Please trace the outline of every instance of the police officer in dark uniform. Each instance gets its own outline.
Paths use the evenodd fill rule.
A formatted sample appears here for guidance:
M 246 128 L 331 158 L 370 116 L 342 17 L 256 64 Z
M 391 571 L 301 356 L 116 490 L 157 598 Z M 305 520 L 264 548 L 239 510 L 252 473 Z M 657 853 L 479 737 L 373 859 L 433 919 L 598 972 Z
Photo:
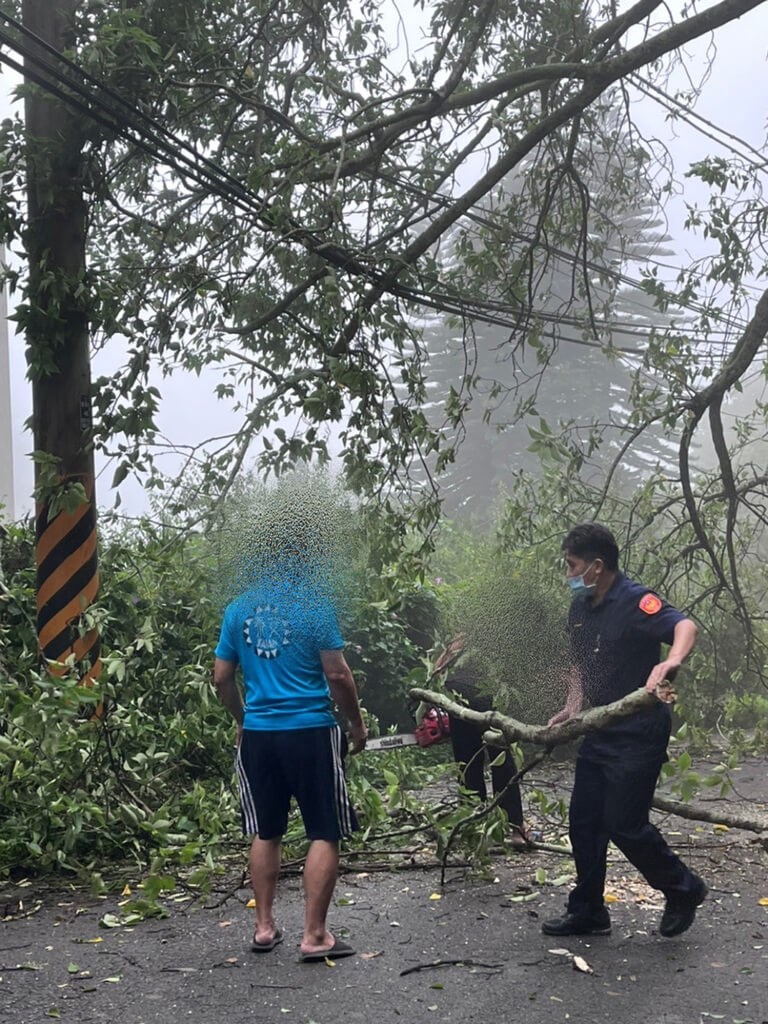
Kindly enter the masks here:
M 565 915 L 543 922 L 542 931 L 549 935 L 602 935 L 610 933 L 611 921 L 603 900 L 608 842 L 613 842 L 653 887 L 663 892 L 667 901 L 658 931 L 667 938 L 687 931 L 708 891 L 703 881 L 682 862 L 649 819 L 654 790 L 662 766 L 671 729 L 670 707 L 661 700 L 651 708 L 587 734 L 579 750 L 569 813 L 569 830 L 577 872 L 577 884 L 570 894 Z M 696 624 L 647 588 L 630 580 L 618 570 L 618 545 L 609 530 L 595 522 L 574 527 L 563 540 L 567 582 L 574 595 L 567 623 L 573 662 L 565 707 L 548 724 L 558 724 L 579 713 L 585 701 L 594 706 L 608 704 L 642 687 L 655 694 L 661 681 L 671 680 L 695 644 Z M 661 643 L 671 645 L 662 661 Z

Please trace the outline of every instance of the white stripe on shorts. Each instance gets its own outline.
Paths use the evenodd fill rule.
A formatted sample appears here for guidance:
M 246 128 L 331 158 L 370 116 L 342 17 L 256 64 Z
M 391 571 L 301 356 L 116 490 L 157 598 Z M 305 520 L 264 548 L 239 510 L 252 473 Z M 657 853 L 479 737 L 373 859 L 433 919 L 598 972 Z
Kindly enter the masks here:
M 353 830 L 353 824 L 341 753 L 342 737 L 341 728 L 337 725 L 331 729 L 332 756 L 334 779 L 334 795 L 338 825 L 341 836 L 346 836 L 351 834 Z
M 253 795 L 241 759 L 241 746 L 238 747 L 235 763 L 239 788 L 240 800 L 244 823 L 244 830 L 246 834 L 258 834 L 258 823 Z

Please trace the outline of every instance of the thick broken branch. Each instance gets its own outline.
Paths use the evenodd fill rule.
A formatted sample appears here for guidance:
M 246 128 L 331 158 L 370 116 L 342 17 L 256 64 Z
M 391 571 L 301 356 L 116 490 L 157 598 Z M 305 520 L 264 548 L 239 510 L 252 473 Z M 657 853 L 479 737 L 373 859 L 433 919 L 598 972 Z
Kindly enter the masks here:
M 411 689 L 410 694 L 413 699 L 441 708 L 457 718 L 483 726 L 488 730 L 483 739 L 491 745 L 500 746 L 513 742 L 526 742 L 550 748 L 570 742 L 590 731 L 604 727 L 612 722 L 653 707 L 659 699 L 670 704 L 674 698 L 673 692 L 669 686 L 659 689 L 660 697 L 654 696 L 643 688 L 636 690 L 618 701 L 585 711 L 563 723 L 552 726 L 529 725 L 518 721 L 497 711 L 478 712 L 457 703 L 442 693 L 418 688 Z
M 672 687 L 659 688 L 659 698 L 642 688 L 613 703 L 588 710 L 561 724 L 554 726 L 537 726 L 519 722 L 496 711 L 477 712 L 450 699 L 443 693 L 419 688 L 410 690 L 411 697 L 422 702 L 442 708 L 454 717 L 486 727 L 483 739 L 487 745 L 502 747 L 514 741 L 536 744 L 547 748 L 547 754 L 555 746 L 570 742 L 584 734 L 651 707 L 660 699 L 667 703 L 675 699 Z M 699 804 L 689 804 L 655 795 L 652 806 L 658 810 L 692 820 L 708 822 L 757 833 L 759 842 L 768 851 L 768 815 L 758 810 L 741 811 L 730 809 L 711 810 Z M 553 851 L 567 853 L 568 849 L 549 846 Z M 536 842 L 535 847 L 545 848 Z M 463 826 L 469 818 L 459 824 Z
M 753 634 L 751 618 L 740 589 L 737 558 L 733 543 L 733 532 L 739 503 L 730 456 L 724 437 L 720 412 L 721 402 L 727 391 L 738 382 L 752 364 L 760 348 L 768 335 L 768 289 L 757 302 L 754 314 L 724 366 L 711 383 L 696 393 L 686 404 L 690 411 L 690 416 L 683 428 L 679 449 L 680 482 L 691 524 L 702 548 L 706 552 L 721 583 L 733 593 L 748 638 L 748 654 L 751 653 Z M 710 412 L 710 423 L 728 505 L 726 544 L 730 566 L 730 584 L 720 558 L 715 549 L 696 502 L 691 476 L 690 451 L 696 427 L 708 408 Z
M 725 810 L 711 810 L 699 804 L 688 804 L 656 795 L 653 801 L 653 807 L 658 810 L 691 820 L 702 821 L 714 824 L 722 824 L 729 827 L 758 833 L 761 842 L 768 850 L 768 814 L 755 810 L 743 812 L 731 809 Z

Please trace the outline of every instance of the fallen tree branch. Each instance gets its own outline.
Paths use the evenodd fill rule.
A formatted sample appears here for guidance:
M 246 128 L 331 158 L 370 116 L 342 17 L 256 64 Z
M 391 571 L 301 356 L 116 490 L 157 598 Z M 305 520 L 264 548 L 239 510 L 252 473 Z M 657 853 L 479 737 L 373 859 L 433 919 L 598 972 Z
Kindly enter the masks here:
M 531 851 L 537 851 L 548 852 L 573 857 L 573 852 L 570 845 L 545 842 L 545 841 L 534 840 L 530 844 Z
M 483 738 L 489 745 L 502 747 L 511 742 L 525 742 L 549 748 L 568 743 L 590 731 L 603 728 L 612 722 L 652 708 L 659 699 L 666 703 L 673 703 L 674 693 L 670 686 L 660 687 L 658 697 L 641 688 L 612 703 L 587 710 L 562 723 L 552 726 L 538 726 L 520 722 L 497 711 L 477 712 L 452 700 L 443 693 L 419 688 L 412 689 L 409 694 L 413 699 L 442 708 L 454 717 L 483 726 L 488 730 Z
M 717 824 L 758 833 L 763 841 L 768 842 L 768 815 L 759 811 L 744 812 L 734 811 L 713 810 L 704 807 L 700 804 L 688 804 L 675 800 L 655 795 L 653 802 L 653 807 L 658 810 L 676 815 L 683 818 Z
M 448 866 L 448 857 L 453 843 L 457 835 L 468 823 L 481 820 L 489 815 L 491 811 L 497 807 L 510 787 L 517 785 L 526 774 L 549 756 L 551 748 L 546 748 L 518 770 L 502 790 L 497 793 L 490 802 L 483 803 L 468 815 L 455 823 L 446 840 L 441 859 L 441 872 L 440 885 L 444 888 L 446 870 Z
M 480 967 L 490 969 L 496 971 L 504 966 L 500 963 L 485 963 L 464 957 L 455 959 L 443 959 L 415 965 L 405 969 L 400 972 L 401 977 L 420 971 L 447 966 L 459 966 Z
M 563 723 L 553 726 L 538 726 L 520 722 L 497 711 L 477 712 L 452 700 L 440 692 L 417 688 L 410 690 L 411 697 L 419 701 L 442 708 L 454 717 L 486 727 L 483 739 L 486 745 L 503 748 L 514 742 L 525 742 L 545 747 L 547 754 L 556 746 L 570 742 L 590 731 L 604 727 L 612 722 L 653 707 L 657 699 L 670 704 L 676 699 L 672 686 L 659 687 L 658 696 L 649 693 L 643 688 L 636 690 L 618 701 L 585 711 Z M 656 795 L 652 807 L 691 820 L 703 821 L 757 833 L 761 845 L 768 850 L 768 815 L 759 811 L 744 812 L 711 810 L 699 804 L 689 804 Z M 460 828 L 477 815 L 472 815 L 458 824 Z M 449 836 L 449 847 L 457 828 Z M 542 848 L 539 843 L 531 846 Z

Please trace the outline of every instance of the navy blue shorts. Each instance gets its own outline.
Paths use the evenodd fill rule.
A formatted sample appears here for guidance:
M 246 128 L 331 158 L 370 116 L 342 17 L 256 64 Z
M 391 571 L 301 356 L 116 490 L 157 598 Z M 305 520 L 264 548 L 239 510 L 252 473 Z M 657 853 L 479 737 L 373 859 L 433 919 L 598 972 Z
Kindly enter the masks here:
M 265 840 L 282 837 L 286 830 L 291 798 L 295 797 L 301 813 L 308 839 L 336 842 L 359 828 L 358 822 L 348 797 L 343 760 L 347 747 L 346 737 L 338 725 L 327 727 L 272 731 L 244 730 L 236 761 L 244 831 Z

